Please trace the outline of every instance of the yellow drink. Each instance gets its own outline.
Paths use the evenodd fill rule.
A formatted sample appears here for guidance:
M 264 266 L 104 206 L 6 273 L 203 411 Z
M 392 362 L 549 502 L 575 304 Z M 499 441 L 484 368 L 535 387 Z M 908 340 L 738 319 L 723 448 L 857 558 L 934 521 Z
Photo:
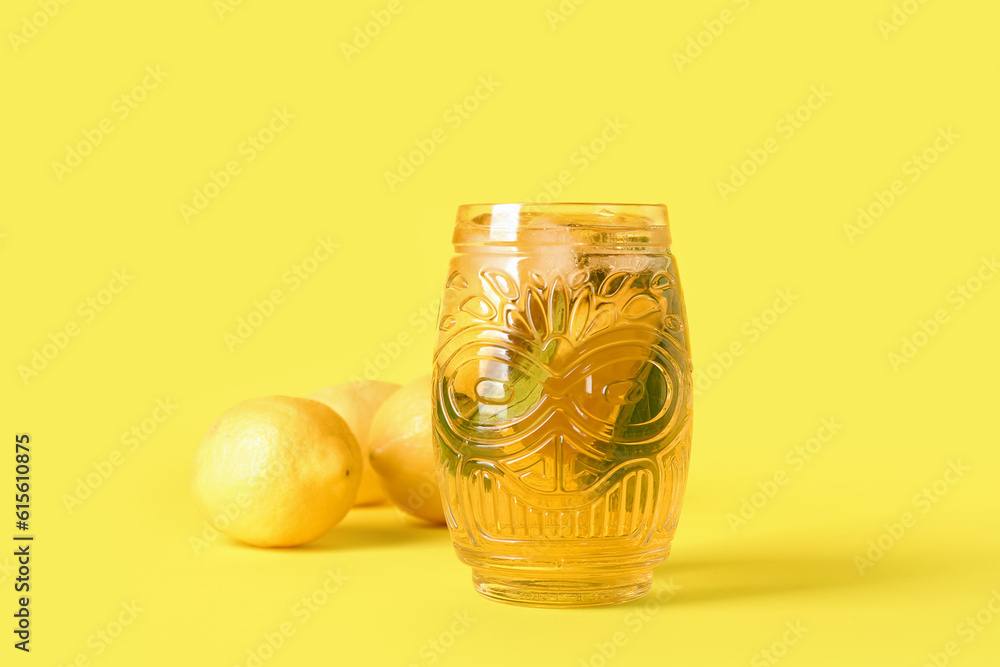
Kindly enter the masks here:
M 649 589 L 652 568 L 668 555 L 681 503 L 690 446 L 691 368 L 683 305 L 663 207 L 557 204 L 548 206 L 508 205 L 462 207 L 455 233 L 456 250 L 443 296 L 434 373 L 435 443 L 446 515 L 459 557 L 473 568 L 475 587 L 486 596 L 514 603 L 554 606 L 609 604 L 635 598 Z

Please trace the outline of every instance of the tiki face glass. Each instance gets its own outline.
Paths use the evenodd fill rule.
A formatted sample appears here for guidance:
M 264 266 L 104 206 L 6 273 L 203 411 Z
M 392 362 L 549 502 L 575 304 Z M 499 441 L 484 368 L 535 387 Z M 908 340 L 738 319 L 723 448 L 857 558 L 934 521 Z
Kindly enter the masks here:
M 539 606 L 590 606 L 628 601 L 649 591 L 653 567 L 667 558 L 677 522 L 687 472 L 691 438 L 692 372 L 683 299 L 670 243 L 666 209 L 661 205 L 576 204 L 499 204 L 461 206 L 454 232 L 455 249 L 443 293 L 433 376 L 435 448 L 446 516 L 459 558 L 473 568 L 474 587 L 484 596 L 509 602 Z

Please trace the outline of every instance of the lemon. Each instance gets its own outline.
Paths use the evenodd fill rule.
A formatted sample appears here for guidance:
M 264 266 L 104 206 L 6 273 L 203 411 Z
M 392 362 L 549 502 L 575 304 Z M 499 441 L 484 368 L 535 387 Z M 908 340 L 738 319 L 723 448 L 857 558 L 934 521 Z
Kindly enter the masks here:
M 368 459 L 368 435 L 373 415 L 379 406 L 401 387 L 398 384 L 374 381 L 357 381 L 323 388 L 311 394 L 309 398 L 323 402 L 337 412 L 349 426 L 359 443 L 363 462 L 360 487 L 354 505 L 371 505 L 384 502 L 386 497 L 376 473 L 372 469 Z
M 440 495 L 433 448 L 431 417 L 431 382 L 429 374 L 405 385 L 386 400 L 373 416 L 368 438 L 371 465 L 380 476 L 386 491 L 395 505 L 408 514 L 433 522 L 444 523 L 445 519 Z
M 343 518 L 353 504 L 361 480 L 362 462 L 359 446 L 346 422 L 324 403 L 308 399 L 279 396 L 249 399 L 229 409 L 204 434 L 195 453 L 192 472 L 192 493 L 201 511 L 215 527 L 231 537 L 253 545 L 273 547 L 299 545 L 320 537 Z

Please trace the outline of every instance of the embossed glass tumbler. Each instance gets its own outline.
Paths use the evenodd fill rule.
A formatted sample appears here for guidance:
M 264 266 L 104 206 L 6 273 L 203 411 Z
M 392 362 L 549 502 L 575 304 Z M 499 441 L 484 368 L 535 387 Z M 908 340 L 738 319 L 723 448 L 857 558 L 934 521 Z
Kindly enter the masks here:
M 467 205 L 459 208 L 453 239 L 455 247 L 443 293 L 433 373 L 433 410 L 435 451 L 446 517 L 459 558 L 473 568 L 474 588 L 488 598 L 532 606 L 593 606 L 629 601 L 650 590 L 653 568 L 667 557 L 677 523 L 687 472 L 691 439 L 692 375 L 684 305 L 664 205 L 554 203 Z

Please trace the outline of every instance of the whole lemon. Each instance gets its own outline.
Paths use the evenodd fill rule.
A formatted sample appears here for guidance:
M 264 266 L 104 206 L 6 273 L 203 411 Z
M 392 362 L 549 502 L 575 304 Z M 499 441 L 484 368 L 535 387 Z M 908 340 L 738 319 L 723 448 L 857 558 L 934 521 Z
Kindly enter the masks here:
M 359 445 L 345 421 L 324 403 L 308 399 L 280 396 L 270 396 L 244 401 L 226 411 L 204 434 L 195 452 L 192 473 L 192 493 L 199 508 L 214 526 L 231 537 L 253 545 L 273 547 L 299 545 L 320 537 L 343 518 L 353 504 L 361 479 L 362 463 Z
M 368 459 L 368 435 L 374 413 L 386 400 L 401 387 L 397 384 L 384 382 L 361 380 L 323 388 L 311 394 L 309 398 L 325 403 L 340 415 L 348 425 L 360 445 L 363 464 L 360 487 L 354 504 L 358 506 L 382 503 L 387 499 L 377 475 L 373 470 Z
M 431 381 L 429 375 L 417 379 L 398 390 L 381 405 L 373 417 L 368 439 L 370 463 L 381 478 L 386 492 L 397 507 L 411 515 L 433 522 L 444 523 L 445 518 L 440 495 L 433 448 L 431 415 Z

